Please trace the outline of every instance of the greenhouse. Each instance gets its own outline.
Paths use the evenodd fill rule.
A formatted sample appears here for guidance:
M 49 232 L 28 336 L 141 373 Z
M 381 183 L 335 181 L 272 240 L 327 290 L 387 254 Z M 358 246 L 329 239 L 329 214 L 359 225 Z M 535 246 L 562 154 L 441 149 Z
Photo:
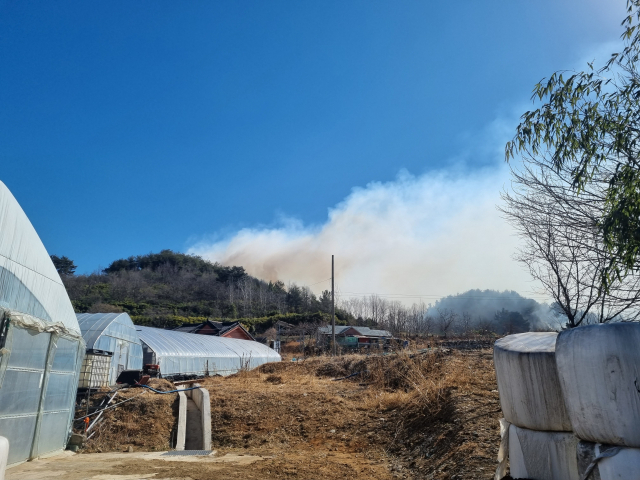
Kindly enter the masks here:
M 44 246 L 24 212 L 6 186 L 0 181 L 0 436 L 8 438 L 10 447 L 7 464 L 11 465 L 64 449 L 70 433 L 73 416 L 77 381 L 85 347 L 74 311 L 64 286 Z
M 145 364 L 159 364 L 162 378 L 194 377 L 212 375 L 229 375 L 244 369 L 251 369 L 266 363 L 281 361 L 280 355 L 272 349 L 263 344 L 252 341 L 205 335 L 200 335 L 169 330 L 137 326 L 138 333 L 142 342 Z
M 95 314 L 78 314 L 77 318 L 87 349 L 106 351 L 112 354 L 108 377 L 104 386 L 114 385 L 118 376 L 123 370 L 132 369 L 143 369 L 142 348 L 136 327 L 127 313 L 97 313 Z M 81 387 L 86 386 L 81 383 Z M 87 369 L 83 367 L 83 371 Z

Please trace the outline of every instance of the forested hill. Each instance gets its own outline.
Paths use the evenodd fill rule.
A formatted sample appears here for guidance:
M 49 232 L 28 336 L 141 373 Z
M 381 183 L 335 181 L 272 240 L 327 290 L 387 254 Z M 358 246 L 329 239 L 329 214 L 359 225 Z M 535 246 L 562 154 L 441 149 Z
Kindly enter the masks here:
M 135 256 L 114 261 L 102 271 L 87 275 L 75 275 L 72 262 L 65 257 L 52 257 L 60 272 L 76 312 L 128 312 L 136 323 L 165 327 L 175 326 L 185 323 L 199 323 L 206 319 L 234 318 L 257 319 L 267 317 L 282 318 L 290 323 L 327 321 L 331 305 L 330 292 L 325 292 L 318 298 L 307 287 L 300 287 L 294 284 L 286 286 L 283 282 L 266 282 L 248 275 L 242 266 L 225 266 L 207 261 L 197 256 L 164 250 L 159 253 Z M 338 323 L 346 322 L 348 315 L 341 310 L 337 310 Z
M 224 266 L 195 256 L 164 250 L 159 253 L 136 256 L 114 261 L 102 271 L 87 275 L 75 275 L 75 266 L 69 258 L 51 256 L 66 286 L 76 312 L 83 313 L 127 312 L 137 324 L 169 328 L 188 323 L 199 323 L 207 319 L 226 320 L 238 319 L 255 332 L 261 333 L 281 320 L 310 331 L 330 321 L 331 295 L 327 290 L 318 297 L 307 287 L 278 282 L 267 282 L 248 275 L 242 266 Z M 337 324 L 363 325 L 387 329 L 394 333 L 425 335 L 456 333 L 465 334 L 471 331 L 490 331 L 500 334 L 548 328 L 549 307 L 511 292 L 471 290 L 462 294 L 446 297 L 429 306 L 419 303 L 410 306 L 374 295 L 363 297 L 338 299 L 336 307 Z
M 473 328 L 485 329 L 490 328 L 501 333 L 496 325 L 489 327 L 489 324 L 500 323 L 509 328 L 520 331 L 535 330 L 547 330 L 551 328 L 557 328 L 562 322 L 552 308 L 545 304 L 541 304 L 532 299 L 524 297 L 514 291 L 479 290 L 475 289 L 460 294 L 444 297 L 431 306 L 427 312 L 431 315 L 437 315 L 439 311 L 450 311 L 461 317 L 466 313 L 471 316 L 470 320 Z

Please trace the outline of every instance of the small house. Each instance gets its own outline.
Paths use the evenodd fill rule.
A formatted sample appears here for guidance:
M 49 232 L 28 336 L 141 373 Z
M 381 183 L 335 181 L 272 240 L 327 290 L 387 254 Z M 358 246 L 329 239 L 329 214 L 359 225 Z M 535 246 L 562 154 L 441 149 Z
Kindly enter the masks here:
M 384 348 L 394 336 L 391 333 L 385 330 L 372 329 L 368 327 L 358 326 L 339 326 L 335 326 L 336 343 L 345 348 L 359 349 L 366 348 Z M 318 328 L 318 345 L 329 345 L 331 341 L 332 331 L 331 325 Z

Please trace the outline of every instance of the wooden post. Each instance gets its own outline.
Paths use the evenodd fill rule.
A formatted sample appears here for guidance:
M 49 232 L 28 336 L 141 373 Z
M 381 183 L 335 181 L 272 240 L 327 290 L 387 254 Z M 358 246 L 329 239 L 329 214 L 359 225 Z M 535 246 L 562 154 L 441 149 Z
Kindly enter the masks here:
M 335 335 L 335 304 L 334 281 L 334 255 L 332 255 L 332 275 L 331 279 L 332 297 L 332 340 L 333 356 L 337 355 L 337 349 Z

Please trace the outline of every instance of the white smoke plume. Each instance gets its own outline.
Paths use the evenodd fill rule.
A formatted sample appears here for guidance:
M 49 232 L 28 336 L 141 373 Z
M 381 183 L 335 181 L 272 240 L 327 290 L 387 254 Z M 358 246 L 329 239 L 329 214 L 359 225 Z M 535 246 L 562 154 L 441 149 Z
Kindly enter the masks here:
M 518 241 L 509 225 L 502 219 L 496 208 L 501 190 L 508 180 L 508 168 L 501 166 L 464 174 L 437 171 L 414 177 L 403 170 L 393 182 L 371 182 L 363 188 L 356 188 L 340 203 L 329 210 L 328 218 L 323 225 L 307 226 L 297 220 L 287 219 L 275 227 L 246 228 L 221 241 L 200 243 L 190 248 L 189 252 L 226 265 L 241 265 L 252 275 L 267 280 L 281 280 L 311 287 L 316 292 L 329 288 L 330 282 L 316 283 L 331 277 L 331 254 L 335 255 L 337 290 L 345 297 L 353 293 L 401 294 L 416 296 L 403 298 L 409 304 L 421 298 L 427 303 L 445 295 L 460 293 L 470 289 L 516 290 L 525 296 L 533 292 L 528 272 L 512 259 Z

